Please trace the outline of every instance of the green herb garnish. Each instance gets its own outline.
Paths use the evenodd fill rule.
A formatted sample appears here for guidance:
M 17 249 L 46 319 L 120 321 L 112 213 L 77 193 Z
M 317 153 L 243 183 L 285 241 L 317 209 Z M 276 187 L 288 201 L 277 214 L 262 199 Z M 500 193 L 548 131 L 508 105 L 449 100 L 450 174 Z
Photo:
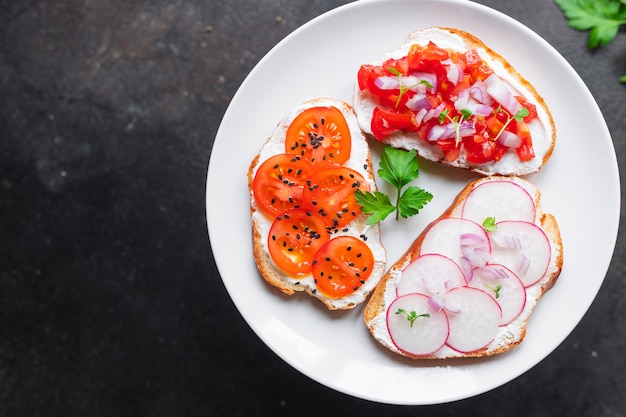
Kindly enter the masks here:
M 398 77 L 399 88 L 400 92 L 396 101 L 395 105 L 396 109 L 399 105 L 401 98 L 406 92 L 419 85 L 422 84 L 426 85 L 429 88 L 433 88 L 433 85 L 429 82 L 425 80 L 421 80 L 413 85 L 407 87 L 402 84 L 402 80 L 403 74 L 395 68 L 391 67 L 385 69 Z
M 410 327 L 412 327 L 414 322 L 418 317 L 422 317 L 429 318 L 430 314 L 426 313 L 420 314 L 418 315 L 416 311 L 407 312 L 406 310 L 400 308 L 394 313 L 397 314 L 401 314 L 405 315 L 407 319 L 410 323 Z
M 498 133 L 493 140 L 496 141 L 505 130 L 510 123 L 514 120 L 520 123 L 525 117 L 529 115 L 529 112 L 527 108 L 523 107 L 512 117 L 506 110 L 500 106 L 496 109 L 495 114 L 501 111 L 506 114 L 507 120 L 501 129 Z
M 592 50 L 600 46 L 605 45 L 613 40 L 619 31 L 620 27 L 626 23 L 626 0 L 555 0 L 568 20 L 568 25 L 574 29 L 581 31 L 589 31 L 587 43 L 587 47 Z M 622 83 L 626 83 L 626 74 L 618 80 Z
M 493 291 L 494 291 L 496 300 L 498 297 L 499 299 L 500 292 L 502 288 L 503 287 L 499 284 L 494 287 L 491 286 L 487 284 L 485 284 L 487 288 L 488 288 Z
M 561 9 L 568 20 L 568 25 L 576 30 L 585 31 L 589 31 L 587 46 L 590 50 L 605 45 L 613 40 L 616 36 L 621 25 L 626 24 L 626 2 L 623 0 L 554 0 Z
M 450 117 L 447 109 L 441 111 L 438 117 L 439 123 L 442 124 L 447 120 L 453 124 L 455 131 L 455 146 L 458 146 L 461 140 L 460 131 L 460 126 L 462 121 L 468 120 L 472 115 L 472 111 L 466 108 L 460 110 L 461 114 L 460 116 Z
M 433 198 L 432 194 L 417 186 L 409 186 L 402 192 L 403 187 L 419 177 L 419 167 L 415 150 L 407 151 L 386 146 L 382 152 L 378 173 L 381 178 L 396 188 L 397 194 L 395 206 L 391 201 L 390 196 L 379 191 L 373 192 L 357 190 L 354 195 L 363 213 L 370 215 L 367 220 L 367 224 L 371 225 L 383 220 L 390 214 L 396 211 L 396 221 L 401 216 L 405 218 L 416 214 Z
M 497 229 L 495 217 L 488 217 L 483 221 L 482 225 L 484 229 L 488 232 L 492 232 L 496 230 Z

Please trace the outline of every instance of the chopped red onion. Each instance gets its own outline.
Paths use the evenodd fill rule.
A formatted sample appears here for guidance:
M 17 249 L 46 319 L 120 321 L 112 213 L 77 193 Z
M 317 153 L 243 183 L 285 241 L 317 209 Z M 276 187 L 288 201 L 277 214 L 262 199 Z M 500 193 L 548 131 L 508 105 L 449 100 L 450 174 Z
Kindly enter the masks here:
M 447 65 L 446 74 L 448 80 L 456 86 L 461 78 L 462 72 L 459 66 L 454 63 L 451 59 L 446 59 L 448 60 L 442 61 L 442 64 Z
M 511 115 L 515 115 L 522 107 L 518 100 L 514 96 L 505 84 L 496 74 L 491 74 L 485 81 L 487 88 L 487 93 L 505 109 Z
M 517 260 L 514 269 L 516 273 L 521 276 L 526 274 L 531 264 L 531 263 L 530 259 L 523 254 L 521 254 Z
M 500 144 L 504 146 L 514 148 L 518 148 L 521 144 L 521 137 L 514 133 L 506 130 L 503 130 L 500 134 L 497 141 Z
M 443 301 L 440 296 L 436 295 L 434 295 L 428 299 L 427 303 L 434 311 L 439 312 L 443 307 Z
M 473 269 L 470 260 L 466 257 L 464 256 L 460 258 L 460 265 L 459 265 L 468 283 L 472 280 L 473 276 Z
M 418 111 L 422 109 L 426 109 L 427 110 L 432 108 L 431 104 L 426 95 L 418 93 L 416 94 L 408 100 L 407 99 L 406 105 L 409 109 L 414 111 Z
M 519 250 L 522 249 L 522 244 L 520 238 L 516 236 L 511 235 L 493 234 L 492 239 L 497 246 L 501 248 L 511 249 L 515 249 Z
M 478 101 L 478 102 L 488 106 L 492 106 L 493 102 L 492 98 L 491 98 L 487 92 L 487 85 L 482 80 L 478 80 L 469 88 L 470 96 L 473 98 Z

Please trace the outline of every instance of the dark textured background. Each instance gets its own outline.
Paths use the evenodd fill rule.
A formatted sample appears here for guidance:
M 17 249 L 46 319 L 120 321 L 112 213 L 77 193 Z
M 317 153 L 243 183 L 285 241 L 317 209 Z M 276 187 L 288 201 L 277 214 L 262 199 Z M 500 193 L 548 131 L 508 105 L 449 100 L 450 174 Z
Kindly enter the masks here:
M 228 103 L 245 76 L 270 48 L 300 25 L 346 1 L 334 0 L 260 0 L 251 4 L 244 0 L 0 0 L 0 364 L 0 416 L 249 416 L 308 415 L 551 416 L 626 416 L 626 326 L 625 241 L 621 234 L 605 283 L 582 322 L 556 351 L 524 375 L 498 389 L 461 402 L 420 408 L 387 406 L 353 398 L 320 385 L 286 365 L 253 334 L 230 301 L 212 259 L 205 219 L 205 178 L 213 140 Z M 561 52 L 586 82 L 602 110 L 612 134 L 621 168 L 626 150 L 626 86 L 617 81 L 626 71 L 626 33 L 620 33 L 615 41 L 592 53 L 585 48 L 586 34 L 569 29 L 561 12 L 551 0 L 479 1 L 508 14 L 535 30 Z M 593 198 L 593 190 L 580 190 L 581 198 Z

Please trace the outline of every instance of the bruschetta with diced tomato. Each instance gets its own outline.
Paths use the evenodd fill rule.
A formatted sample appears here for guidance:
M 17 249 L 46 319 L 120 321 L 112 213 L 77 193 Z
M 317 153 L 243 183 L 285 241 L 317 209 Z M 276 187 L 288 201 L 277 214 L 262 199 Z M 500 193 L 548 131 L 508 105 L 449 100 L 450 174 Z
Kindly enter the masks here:
M 556 143 L 556 130 L 553 118 L 545 102 L 534 87 L 501 56 L 473 35 L 458 29 L 433 27 L 413 32 L 399 48 L 376 62 L 361 65 L 356 75 L 353 105 L 362 130 L 376 139 L 397 148 L 415 149 L 421 157 L 451 166 L 467 169 L 485 175 L 524 175 L 539 171 L 550 157 Z

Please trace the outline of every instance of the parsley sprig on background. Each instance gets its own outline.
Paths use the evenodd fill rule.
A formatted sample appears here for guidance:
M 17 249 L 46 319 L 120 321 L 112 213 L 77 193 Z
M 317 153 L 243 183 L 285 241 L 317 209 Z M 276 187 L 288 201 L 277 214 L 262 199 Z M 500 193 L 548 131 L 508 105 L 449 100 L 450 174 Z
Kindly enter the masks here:
M 401 217 L 406 218 L 417 214 L 433 198 L 432 194 L 417 186 L 409 186 L 403 192 L 402 189 L 412 181 L 419 177 L 419 167 L 415 150 L 407 151 L 386 146 L 383 151 L 380 162 L 379 176 L 398 190 L 395 204 L 391 202 L 391 197 L 379 191 L 371 192 L 364 192 L 357 190 L 355 194 L 357 201 L 361 207 L 363 213 L 370 215 L 367 220 L 367 224 L 374 224 L 382 220 L 395 211 L 397 221 Z
M 621 26 L 626 24 L 626 0 L 555 0 L 556 4 L 560 7 L 568 21 L 569 26 L 577 30 L 584 31 L 589 31 L 587 46 L 592 50 L 600 46 L 605 45 L 613 40 L 616 36 Z M 626 83 L 626 74 L 620 78 L 621 82 Z

